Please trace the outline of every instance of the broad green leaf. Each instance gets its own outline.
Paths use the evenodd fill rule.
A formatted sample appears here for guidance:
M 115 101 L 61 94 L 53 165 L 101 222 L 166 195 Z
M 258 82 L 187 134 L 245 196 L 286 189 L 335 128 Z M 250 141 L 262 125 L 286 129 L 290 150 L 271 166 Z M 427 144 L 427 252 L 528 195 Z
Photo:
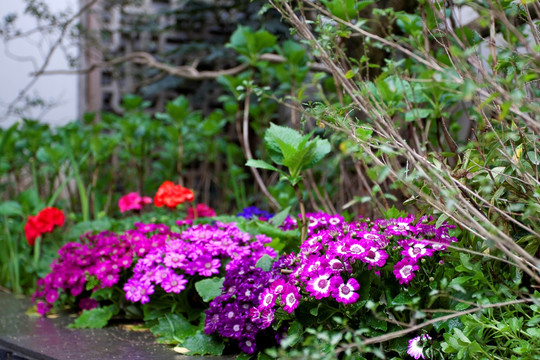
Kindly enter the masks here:
M 0 215 L 9 216 L 24 216 L 23 211 L 21 206 L 18 202 L 14 201 L 7 201 L 0 204 Z
M 199 331 L 194 335 L 187 337 L 183 343 L 183 347 L 189 349 L 189 354 L 196 355 L 213 355 L 220 356 L 223 351 L 225 346 L 221 340 L 218 340 L 211 336 Z
M 106 326 L 108 322 L 112 317 L 118 313 L 118 307 L 115 305 L 110 305 L 105 307 L 92 309 L 93 310 L 84 310 L 82 313 L 69 327 L 82 329 L 83 328 L 102 328 Z
M 189 336 L 196 334 L 197 330 L 197 327 L 193 325 L 183 316 L 179 314 L 166 314 L 159 318 L 157 324 L 150 328 L 150 331 L 157 337 L 157 341 L 161 343 L 173 344 L 174 343 L 180 343 Z
M 211 278 L 205 279 L 199 281 L 195 283 L 195 287 L 198 293 L 205 302 L 209 302 L 221 294 L 224 278 Z
M 269 255 L 265 254 L 258 260 L 255 266 L 258 268 L 260 268 L 265 271 L 270 271 L 274 262 L 274 258 L 273 260 Z

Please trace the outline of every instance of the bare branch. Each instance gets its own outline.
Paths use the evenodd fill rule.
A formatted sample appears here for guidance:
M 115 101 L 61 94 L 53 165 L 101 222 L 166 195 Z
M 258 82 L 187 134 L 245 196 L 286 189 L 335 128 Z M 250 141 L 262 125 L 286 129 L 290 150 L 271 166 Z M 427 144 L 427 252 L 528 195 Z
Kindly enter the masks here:
M 201 71 L 197 70 L 196 65 L 175 66 L 167 64 L 155 59 L 155 57 L 146 52 L 133 52 L 129 54 L 107 61 L 96 63 L 86 69 L 70 70 L 53 70 L 41 72 L 42 75 L 86 74 L 98 68 L 107 68 L 127 62 L 131 62 L 160 70 L 170 75 L 177 76 L 192 80 L 202 80 L 215 79 L 221 76 L 230 75 L 235 75 L 241 73 L 249 68 L 249 64 L 245 63 L 239 65 L 232 68 L 213 71 Z M 267 53 L 260 56 L 259 61 L 268 61 L 274 63 L 283 63 L 287 61 L 284 57 L 276 54 Z M 309 67 L 314 71 L 330 72 L 325 65 L 319 63 L 310 63 Z M 36 72 L 31 75 L 36 75 Z

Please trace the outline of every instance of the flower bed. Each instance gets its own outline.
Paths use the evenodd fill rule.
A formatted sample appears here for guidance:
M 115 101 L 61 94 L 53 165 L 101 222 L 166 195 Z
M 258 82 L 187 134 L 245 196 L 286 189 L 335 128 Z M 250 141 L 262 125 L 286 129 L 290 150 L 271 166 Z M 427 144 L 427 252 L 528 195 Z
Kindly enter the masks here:
M 67 304 L 79 308 L 82 312 L 73 327 L 104 327 L 111 319 L 128 318 L 143 322 L 157 337 L 157 341 L 175 345 L 178 351 L 196 354 L 215 354 L 242 352 L 250 354 L 294 340 L 294 333 L 301 329 L 320 326 L 337 329 L 345 325 L 336 317 L 347 316 L 348 326 L 361 327 L 364 319 L 374 319 L 373 300 L 384 295 L 391 299 L 408 298 L 418 293 L 418 289 L 408 287 L 415 282 L 435 282 L 434 276 L 440 275 L 446 247 L 458 240 L 450 235 L 451 226 L 444 223 L 437 228 L 430 218 L 409 216 L 386 219 L 346 221 L 341 216 L 318 213 L 306 214 L 307 237 L 295 251 L 277 256 L 284 244 L 279 240 L 289 233 L 300 235 L 296 226 L 304 221 L 286 217 L 277 227 L 268 222 L 272 215 L 249 207 L 233 222 L 214 221 L 192 224 L 193 220 L 180 220 L 173 228 L 164 224 L 135 223 L 133 228 L 122 233 L 102 232 L 83 236 L 80 242 L 66 244 L 60 249 L 58 259 L 51 264 L 51 273 L 39 280 L 34 297 L 39 314 L 43 314 Z M 409 346 L 409 353 L 415 357 L 422 353 L 419 337 Z M 389 319 L 401 309 L 390 305 L 385 311 Z M 379 319 L 373 333 L 385 329 L 386 320 Z M 273 238 L 262 232 L 256 233 L 253 228 L 272 233 Z M 423 344 L 430 335 L 424 334 Z

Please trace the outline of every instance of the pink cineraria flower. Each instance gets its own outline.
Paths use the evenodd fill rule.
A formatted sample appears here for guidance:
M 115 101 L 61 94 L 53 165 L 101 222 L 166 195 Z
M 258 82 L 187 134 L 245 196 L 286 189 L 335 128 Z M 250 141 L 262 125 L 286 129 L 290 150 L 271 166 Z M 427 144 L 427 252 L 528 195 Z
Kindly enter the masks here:
M 420 335 L 410 340 L 409 339 L 409 343 L 407 351 L 408 354 L 415 359 L 421 359 L 419 358 L 425 359 L 423 352 L 424 345 L 430 340 L 433 338 L 427 334 L 423 334 L 425 335 Z
M 118 205 L 122 213 L 131 210 L 141 210 L 143 205 L 150 204 L 152 203 L 152 199 L 149 197 L 141 197 L 139 193 L 135 192 L 132 192 L 119 199 Z
M 177 268 L 183 265 L 183 262 L 186 258 L 187 257 L 183 254 L 171 251 L 172 252 L 167 252 L 164 258 L 163 263 L 168 267 L 173 268 Z
M 405 258 L 395 264 L 393 272 L 395 276 L 399 281 L 400 284 L 406 284 L 410 282 L 415 276 L 414 271 L 418 270 L 419 266 L 417 265 L 415 260 L 410 258 Z
M 336 276 L 331 279 L 332 295 L 337 301 L 346 305 L 351 304 L 355 302 L 359 299 L 359 295 L 353 291 L 359 290 L 360 286 L 356 279 L 350 278 L 345 284 L 340 276 Z
M 201 275 L 207 277 L 211 276 L 214 274 L 218 274 L 221 264 L 219 259 L 214 259 L 210 256 L 204 255 L 197 259 L 196 266 L 197 264 L 197 272 Z
M 289 313 L 291 313 L 296 309 L 299 304 L 301 297 L 296 286 L 286 284 L 284 288 L 281 296 L 281 300 L 284 305 L 283 310 Z
M 164 279 L 161 283 L 161 287 L 168 293 L 179 293 L 183 290 L 185 289 L 185 285 L 189 282 L 185 279 L 184 279 L 183 275 L 179 275 L 175 273 L 171 272 L 168 277 Z
M 317 299 L 321 299 L 329 296 L 332 289 L 330 283 L 330 279 L 333 274 L 329 269 L 319 269 L 318 274 L 310 279 L 307 283 L 306 290 L 311 295 Z

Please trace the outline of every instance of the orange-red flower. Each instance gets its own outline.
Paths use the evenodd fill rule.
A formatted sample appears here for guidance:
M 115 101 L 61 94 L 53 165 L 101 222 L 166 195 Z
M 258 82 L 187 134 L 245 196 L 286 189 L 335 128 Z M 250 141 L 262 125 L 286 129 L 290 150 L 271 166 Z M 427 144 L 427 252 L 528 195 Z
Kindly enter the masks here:
M 24 227 L 25 235 L 27 241 L 30 246 L 34 246 L 36 238 L 40 236 L 41 236 L 41 232 L 39 224 L 37 221 L 37 216 L 28 216 L 28 220 Z
M 29 216 L 26 224 L 24 229 L 25 231 L 25 236 L 30 246 L 34 246 L 36 239 L 44 233 L 51 232 L 55 226 L 63 226 L 65 219 L 65 217 L 62 211 L 56 208 L 52 207 L 48 207 L 43 209 L 35 216 Z
M 158 208 L 164 205 L 168 207 L 173 208 L 182 203 L 186 201 L 192 201 L 194 198 L 194 193 L 189 189 L 185 188 L 180 185 L 176 185 L 171 181 L 165 181 L 159 188 L 154 198 L 154 203 Z

